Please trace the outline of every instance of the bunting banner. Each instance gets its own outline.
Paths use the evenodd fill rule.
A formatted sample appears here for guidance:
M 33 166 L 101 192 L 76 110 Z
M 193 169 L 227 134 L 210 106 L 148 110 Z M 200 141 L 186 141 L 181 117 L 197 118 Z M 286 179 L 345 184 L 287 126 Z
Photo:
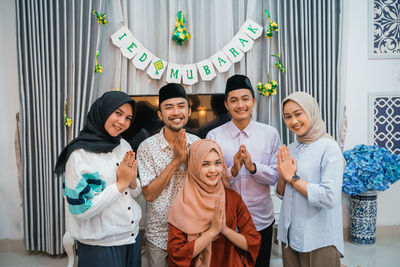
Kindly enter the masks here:
M 186 85 L 192 85 L 197 83 L 200 79 L 204 81 L 212 81 L 216 76 L 216 70 L 220 73 L 227 72 L 233 64 L 241 61 L 245 54 L 253 48 L 254 41 L 262 35 L 263 27 L 255 22 L 251 19 L 247 19 L 232 40 L 219 51 L 215 53 L 209 58 L 196 63 L 192 63 L 183 65 L 168 62 L 154 55 L 139 42 L 128 28 L 124 26 L 111 35 L 112 43 L 119 48 L 123 56 L 131 61 L 135 68 L 142 70 L 148 69 L 146 72 L 151 79 L 161 79 L 165 71 L 165 81 L 168 83 L 182 83 Z

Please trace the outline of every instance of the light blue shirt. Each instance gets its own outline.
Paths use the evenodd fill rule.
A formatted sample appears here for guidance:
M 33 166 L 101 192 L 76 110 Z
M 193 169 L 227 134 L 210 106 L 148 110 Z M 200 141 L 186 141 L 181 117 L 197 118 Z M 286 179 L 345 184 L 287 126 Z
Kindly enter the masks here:
M 303 144 L 296 141 L 289 145 L 290 155 L 296 159 L 297 167 L 297 174 L 303 180 L 308 181 L 307 190 L 308 198 L 304 196 L 292 187 L 290 183 L 286 183 L 283 197 L 277 194 L 284 201 L 282 202 L 278 229 L 278 240 L 282 241 L 298 252 L 309 252 L 316 249 L 332 245 L 343 255 L 344 250 L 343 239 L 341 194 L 344 160 L 340 149 L 336 142 L 328 138 L 321 138 L 314 142 L 309 144 Z
M 251 120 L 244 130 L 239 130 L 232 120 L 214 129 L 207 134 L 207 139 L 211 139 L 217 142 L 222 150 L 225 162 L 228 168 L 228 173 L 230 181 L 230 187 L 240 194 L 250 213 L 253 221 L 258 231 L 265 229 L 274 222 L 273 205 L 270 195 L 270 186 L 275 184 L 277 180 L 276 161 L 277 163 L 276 155 L 279 151 L 280 143 L 279 135 L 276 129 L 271 126 Z M 247 151 L 251 154 L 251 159 L 256 165 L 257 170 L 254 174 L 250 174 L 243 164 L 236 177 L 232 177 L 231 173 L 231 169 L 234 163 L 234 156 L 237 152 L 241 144 L 245 144 Z

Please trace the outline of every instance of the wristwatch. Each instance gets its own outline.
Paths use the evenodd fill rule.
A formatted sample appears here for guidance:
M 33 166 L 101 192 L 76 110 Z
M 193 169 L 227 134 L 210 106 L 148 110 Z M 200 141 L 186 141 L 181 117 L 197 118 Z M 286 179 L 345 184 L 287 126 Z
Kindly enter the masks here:
M 300 178 L 296 173 L 292 178 L 290 182 L 291 186 L 294 187 L 294 185 L 299 179 L 300 181 Z
M 251 175 L 252 174 L 255 174 L 257 171 L 257 167 L 255 163 L 253 162 L 254 167 L 254 171 L 253 172 L 249 171 Z

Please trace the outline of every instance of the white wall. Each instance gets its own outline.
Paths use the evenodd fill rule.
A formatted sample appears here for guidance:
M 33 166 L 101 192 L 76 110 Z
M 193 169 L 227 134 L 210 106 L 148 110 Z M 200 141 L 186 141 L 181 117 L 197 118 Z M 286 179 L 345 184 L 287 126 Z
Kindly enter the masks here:
M 17 65 L 16 31 L 15 12 L 15 0 L 2 0 L 0 3 L 0 34 L 1 38 L 0 47 L 0 120 L 2 127 L 0 138 L 0 239 L 23 239 L 22 210 L 22 202 L 18 185 L 18 178 L 14 145 L 16 126 L 16 114 L 19 110 L 18 78 Z
M 368 144 L 368 92 L 400 92 L 400 59 L 368 59 L 368 1 L 364 0 L 353 0 L 351 1 L 343 0 L 344 9 L 342 56 L 342 68 L 341 75 L 342 81 L 342 88 L 344 91 L 345 104 L 347 108 L 348 126 L 345 149 L 350 149 L 359 144 Z M 378 194 L 378 210 L 377 225 L 400 225 L 400 214 L 398 206 L 400 202 L 400 182 L 398 181 L 387 190 Z

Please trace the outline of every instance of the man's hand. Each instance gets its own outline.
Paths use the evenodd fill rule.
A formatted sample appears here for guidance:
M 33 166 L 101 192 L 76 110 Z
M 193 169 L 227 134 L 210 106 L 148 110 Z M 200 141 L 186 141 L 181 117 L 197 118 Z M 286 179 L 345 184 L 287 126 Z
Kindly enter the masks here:
M 178 165 L 183 162 L 186 164 L 187 162 L 187 148 L 186 133 L 184 129 L 181 129 L 178 133 L 177 137 L 173 146 L 174 157 L 173 161 L 175 161 Z
M 231 172 L 232 176 L 236 177 L 238 173 L 242 167 L 243 163 L 243 158 L 240 147 L 238 151 L 234 156 L 234 163 L 231 169 Z
M 253 162 L 252 162 L 250 153 L 247 150 L 244 144 L 243 144 L 240 146 L 240 150 L 243 160 L 246 170 L 247 170 L 252 173 L 255 171 L 255 167 Z

